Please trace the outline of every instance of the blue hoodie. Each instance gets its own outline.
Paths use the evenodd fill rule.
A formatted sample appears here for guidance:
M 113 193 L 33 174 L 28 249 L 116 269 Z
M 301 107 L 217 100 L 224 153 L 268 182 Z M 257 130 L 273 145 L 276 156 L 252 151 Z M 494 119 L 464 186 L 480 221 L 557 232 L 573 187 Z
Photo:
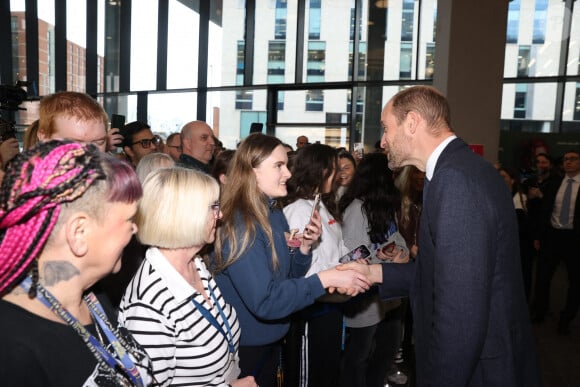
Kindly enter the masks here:
M 272 207 L 273 201 L 270 207 L 269 219 L 272 229 L 276 253 L 279 261 L 278 267 L 274 270 L 272 264 L 272 255 L 267 236 L 263 228 L 257 225 L 256 236 L 237 261 L 215 276 L 216 281 L 225 300 L 236 309 L 241 328 L 240 346 L 253 346 L 271 344 L 282 338 L 289 329 L 289 315 L 313 303 L 315 299 L 326 293 L 317 275 L 303 278 L 311 264 L 312 254 L 303 255 L 298 248 L 291 253 L 283 233 L 290 230 L 282 210 Z M 241 216 L 235 217 L 237 234 L 241 236 L 246 229 Z M 227 258 L 230 250 L 229 242 L 225 240 L 222 255 Z

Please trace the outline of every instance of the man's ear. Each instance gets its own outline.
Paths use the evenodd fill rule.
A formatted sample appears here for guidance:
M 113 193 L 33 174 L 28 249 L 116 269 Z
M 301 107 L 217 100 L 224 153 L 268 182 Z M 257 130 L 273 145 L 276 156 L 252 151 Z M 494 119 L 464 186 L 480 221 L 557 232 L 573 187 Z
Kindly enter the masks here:
M 123 146 L 123 149 L 126 155 L 130 157 L 132 160 L 134 157 L 134 153 L 130 146 Z
M 82 257 L 88 253 L 88 240 L 91 230 L 89 217 L 86 213 L 78 212 L 69 217 L 65 225 L 65 236 L 69 247 L 75 256 Z
M 37 138 L 39 142 L 45 142 L 49 140 L 48 135 L 47 137 L 46 133 L 38 131 L 36 135 Z
M 405 122 L 405 130 L 408 130 L 410 134 L 414 134 L 416 131 L 421 120 L 421 117 L 417 112 L 413 111 L 409 111 L 407 114 Z

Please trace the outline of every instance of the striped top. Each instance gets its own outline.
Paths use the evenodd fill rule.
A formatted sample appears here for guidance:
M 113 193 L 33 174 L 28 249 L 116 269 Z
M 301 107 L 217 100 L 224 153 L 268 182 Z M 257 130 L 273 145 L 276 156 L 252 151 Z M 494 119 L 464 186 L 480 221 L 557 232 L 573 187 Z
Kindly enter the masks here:
M 209 310 L 225 332 L 228 332 L 217 308 L 208 304 L 204 297 L 191 286 L 164 257 L 157 248 L 151 248 L 147 251 L 145 259 L 127 288 L 120 305 L 119 323 L 127 328 L 148 353 L 152 361 L 154 376 L 160 386 L 223 386 L 236 379 L 239 373 L 238 362 L 238 345 L 240 334 L 240 329 L 235 310 L 225 302 L 213 278 L 200 258 L 196 257 L 194 261 L 208 297 L 210 285 L 229 323 L 233 335 L 236 353 L 232 355 L 229 351 L 227 339 L 198 311 L 193 303 L 192 298 Z

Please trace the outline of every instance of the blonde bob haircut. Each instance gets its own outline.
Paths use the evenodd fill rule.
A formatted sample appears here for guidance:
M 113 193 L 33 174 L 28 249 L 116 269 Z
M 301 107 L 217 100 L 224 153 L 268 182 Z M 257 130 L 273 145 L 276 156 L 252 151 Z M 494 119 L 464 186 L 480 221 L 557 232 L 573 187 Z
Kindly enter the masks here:
M 174 249 L 205 245 L 208 220 L 209 215 L 213 216 L 213 210 L 209 207 L 219 199 L 219 185 L 213 177 L 198 171 L 181 167 L 157 169 L 148 175 L 143 184 L 143 196 L 139 204 L 135 222 L 138 227 L 137 237 L 142 244 L 163 248 Z

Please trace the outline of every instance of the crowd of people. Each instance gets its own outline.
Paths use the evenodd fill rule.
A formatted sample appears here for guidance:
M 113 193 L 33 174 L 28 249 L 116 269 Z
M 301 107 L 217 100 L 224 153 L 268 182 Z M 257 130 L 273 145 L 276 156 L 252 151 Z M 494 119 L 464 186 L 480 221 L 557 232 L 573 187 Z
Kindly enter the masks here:
M 147 123 L 136 121 L 108 130 L 108 117 L 96 101 L 83 93 L 59 92 L 41 99 L 39 119 L 27 129 L 24 152 L 8 140 L 0 144 L 3 167 L 0 197 L 0 331 L 0 381 L 7 386 L 121 385 L 254 386 L 382 386 L 396 371 L 396 353 L 415 363 L 417 386 L 532 386 L 541 385 L 531 328 L 529 303 L 534 321 L 541 322 L 549 309 L 549 282 L 560 259 L 567 263 L 570 287 L 558 329 L 565 334 L 580 307 L 579 264 L 570 253 L 578 248 L 580 153 L 571 150 L 564 155 L 562 175 L 542 163 L 550 156 L 537 154 L 538 174 L 523 183 L 509 169 L 494 167 L 469 149 L 451 128 L 448 102 L 436 89 L 418 85 L 397 93 L 383 109 L 380 148 L 363 156 L 298 137 L 295 150 L 274 136 L 253 132 L 234 149 L 225 151 L 207 123 L 193 120 L 164 141 Z M 537 275 L 534 283 L 532 265 L 537 254 Z M 356 250 L 360 258 L 347 262 Z

